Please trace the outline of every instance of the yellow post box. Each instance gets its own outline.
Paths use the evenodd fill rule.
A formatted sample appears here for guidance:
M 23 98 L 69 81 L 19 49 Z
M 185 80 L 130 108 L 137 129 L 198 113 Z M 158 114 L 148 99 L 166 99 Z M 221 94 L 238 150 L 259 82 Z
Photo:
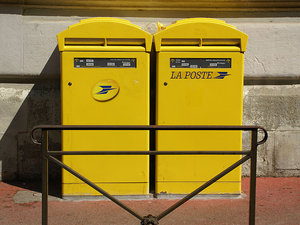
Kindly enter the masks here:
M 154 35 L 155 47 L 157 54 L 157 80 L 156 125 L 242 125 L 243 88 L 243 72 L 244 54 L 247 42 L 247 35 L 221 20 L 213 19 L 198 18 L 180 20 L 160 31 Z M 156 193 L 179 194 L 189 193 L 238 160 L 241 156 L 205 156 L 157 156 L 156 165 Z M 240 131 L 157 131 L 156 145 L 157 151 L 178 150 L 241 150 L 242 135 Z M 212 194 L 239 194 L 241 190 L 241 168 L 237 168 L 201 193 Z
M 137 26 L 126 20 L 111 18 L 93 18 L 83 20 L 57 35 L 59 50 L 61 54 L 61 82 L 62 104 L 62 125 L 149 125 L 149 55 L 152 43 L 152 36 Z M 111 194 L 118 195 L 125 195 L 148 194 L 149 178 L 149 156 L 63 156 L 63 162 Z M 149 150 L 149 131 L 64 131 L 62 135 L 62 145 L 63 151 L 106 150 Z M 99 193 L 66 171 L 62 172 L 62 189 L 63 195 L 95 195 Z

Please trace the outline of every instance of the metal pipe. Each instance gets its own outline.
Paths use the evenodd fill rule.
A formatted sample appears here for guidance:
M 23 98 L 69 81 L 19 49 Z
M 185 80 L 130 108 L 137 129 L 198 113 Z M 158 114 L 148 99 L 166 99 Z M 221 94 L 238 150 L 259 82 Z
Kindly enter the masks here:
M 258 135 L 257 130 L 253 130 L 255 131 L 252 131 L 251 140 L 251 152 L 250 171 L 250 191 L 249 210 L 249 225 L 255 225 L 255 214 L 256 194 L 256 177 L 257 157 L 257 137 Z
M 249 159 L 250 157 L 248 154 L 241 159 L 236 162 L 226 169 L 211 179 L 189 194 L 182 199 L 177 202 L 166 210 L 157 216 L 157 219 L 158 221 L 170 213 L 193 197 L 212 184 L 227 174 L 240 165 Z
M 57 130 L 246 130 L 265 129 L 259 126 L 249 126 L 245 125 L 237 126 L 217 126 L 213 125 L 213 126 L 191 125 L 38 125 L 33 128 L 32 131 L 34 131 L 38 129 Z
M 66 165 L 55 158 L 49 155 L 48 158 L 52 161 L 60 166 L 75 176 L 87 184 L 91 187 L 96 190 L 115 203 L 140 220 L 144 219 L 143 218 L 143 217 L 138 214 L 128 207 L 122 203 L 114 197 L 102 189 L 86 178 L 81 175 L 71 168 Z
M 63 150 L 65 151 L 49 151 L 48 154 L 51 155 L 246 155 L 250 153 L 252 151 L 69 151 Z
M 242 125 L 244 126 L 210 126 L 190 125 L 40 125 L 34 127 L 31 132 L 31 137 L 32 141 L 36 144 L 41 144 L 34 136 L 34 132 L 39 129 L 56 130 L 242 130 L 247 131 L 260 129 L 264 132 L 265 136 L 264 136 L 263 140 L 259 141 L 258 144 L 263 144 L 267 140 L 268 136 L 267 131 L 263 127 L 257 126 L 248 126 Z
M 48 223 L 48 160 L 47 156 L 48 146 L 48 131 L 43 129 L 42 132 L 42 142 L 41 146 L 42 152 L 41 151 L 42 157 L 42 225 L 47 225 Z

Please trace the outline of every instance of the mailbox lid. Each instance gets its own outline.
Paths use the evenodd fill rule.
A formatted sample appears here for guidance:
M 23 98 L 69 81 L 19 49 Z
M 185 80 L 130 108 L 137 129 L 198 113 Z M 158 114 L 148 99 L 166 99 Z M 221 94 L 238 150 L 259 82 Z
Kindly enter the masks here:
M 134 24 L 127 20 L 115 18 L 100 18 L 93 18 L 81 20 L 79 23 L 72 25 L 66 30 L 61 32 L 57 36 L 59 51 L 139 51 L 150 52 L 152 44 L 152 35 L 143 30 L 138 26 Z
M 245 52 L 247 43 L 248 36 L 233 26 L 228 24 L 224 21 L 216 19 L 204 18 L 194 18 L 188 19 L 179 20 L 161 30 L 154 35 L 155 48 L 156 52 L 168 51 L 170 52 L 183 51 L 187 52 L 202 51 L 211 52 L 218 51 Z

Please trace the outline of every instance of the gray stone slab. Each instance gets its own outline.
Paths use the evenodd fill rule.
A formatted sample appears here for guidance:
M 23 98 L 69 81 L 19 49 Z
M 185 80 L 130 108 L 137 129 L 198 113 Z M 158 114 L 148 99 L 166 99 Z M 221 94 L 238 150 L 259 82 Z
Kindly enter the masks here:
M 70 25 L 78 22 L 87 17 L 82 17 L 70 16 L 66 17 L 62 16 L 33 16 L 25 15 L 4 13 L 0 15 L 0 44 L 1 50 L 0 55 L 2 59 L 0 62 L 0 74 L 38 75 L 44 72 L 47 74 L 59 73 L 59 55 L 56 54 L 55 64 L 45 72 L 44 68 L 51 57 L 56 46 L 56 35 L 60 32 L 66 29 Z M 249 36 L 247 50 L 245 54 L 245 77 L 300 77 L 300 65 L 298 62 L 300 55 L 299 48 L 300 50 L 300 18 L 220 18 L 235 26 Z M 168 25 L 181 18 L 130 17 L 121 17 L 119 18 L 129 19 L 132 23 L 136 24 L 151 33 L 155 33 L 157 29 L 156 24 L 158 21 Z
M 245 54 L 245 76 L 257 77 L 262 76 L 276 77 L 277 76 L 299 76 L 300 66 L 299 62 L 300 52 L 298 51 L 300 48 L 300 23 L 286 23 L 232 23 L 239 29 L 248 35 L 248 41 L 247 50 Z
M 0 63 L 0 74 L 22 74 L 23 70 L 23 41 L 22 28 L 23 30 L 22 21 L 22 16 L 19 14 L 2 14 L 0 13 L 0 58 L 1 58 Z
M 40 154 L 34 150 L 39 146 L 34 146 L 30 139 L 29 134 L 33 126 L 41 124 L 60 124 L 60 98 L 59 85 L 53 83 L 49 84 L 38 84 L 34 85 L 22 84 L 17 85 L 7 84 L 0 84 L 0 120 L 1 128 L 0 132 L 3 134 L 0 140 L 0 159 L 2 162 L 2 180 L 10 180 L 16 178 L 17 174 L 21 178 L 27 179 L 40 177 Z M 56 176 L 58 172 L 56 166 L 54 169 L 50 169 L 51 175 Z M 54 138 L 52 142 L 57 147 L 57 141 L 61 139 L 58 137 Z
M 1 134 L 0 145 L 0 159 L 2 162 L 2 170 L 1 174 L 3 180 L 7 180 L 14 179 L 17 175 L 17 170 L 18 166 L 17 159 L 17 153 L 18 149 L 17 142 L 17 133 L 27 129 L 27 113 L 28 111 L 25 103 L 28 96 L 33 85 L 21 84 L 17 85 L 7 84 L 0 84 L 0 130 Z
M 1 84 L 0 87 L 0 132 L 5 132 L 13 119 L 14 119 L 24 101 L 28 95 L 33 85 L 21 84 L 14 85 L 8 84 Z
M 36 75 L 60 75 L 60 66 L 59 53 L 58 51 L 54 52 L 56 48 L 57 44 L 57 40 L 56 35 L 60 32 L 64 30 L 68 27 L 69 23 L 65 23 L 56 21 L 48 21 L 44 19 L 39 20 L 36 18 L 27 18 L 23 23 L 23 27 L 24 57 L 24 66 L 23 73 L 31 75 L 31 74 Z M 51 61 L 51 67 L 47 66 L 47 62 Z
M 244 103 L 243 118 L 244 124 L 251 124 L 260 125 L 264 127 L 268 130 L 300 130 L 300 85 L 279 85 L 277 86 L 244 86 Z
M 300 170 L 300 130 L 296 131 L 287 131 L 277 132 L 275 135 L 275 167 L 276 169 L 289 170 Z
M 298 60 L 300 52 L 296 50 L 300 48 L 300 22 L 297 20 L 283 22 L 279 20 L 272 20 L 261 22 L 253 21 L 248 18 L 248 22 L 238 23 L 231 20 L 233 25 L 237 26 L 237 28 L 249 35 L 247 51 L 245 55 L 245 76 L 257 77 L 262 76 L 299 76 L 300 67 Z M 30 16 L 25 19 L 24 26 L 24 73 L 33 74 L 39 73 L 47 60 L 56 44 L 56 34 L 65 29 L 71 24 L 76 23 L 83 18 L 75 18 L 71 21 L 70 18 L 60 17 L 37 17 Z M 161 21 L 167 25 L 177 20 L 178 18 L 130 18 L 124 17 L 151 33 L 156 32 L 156 22 Z
M 267 142 L 262 145 L 261 144 L 258 148 L 257 155 L 257 176 L 273 176 L 275 175 L 274 164 L 274 142 L 275 132 L 269 131 L 268 130 L 268 134 L 269 136 Z M 250 150 L 251 138 L 250 132 L 243 134 L 243 149 L 248 150 Z M 250 176 L 250 161 L 248 160 L 247 162 L 243 164 L 242 169 L 242 176 Z M 262 133 L 259 133 L 259 135 L 258 139 L 261 140 L 262 138 Z

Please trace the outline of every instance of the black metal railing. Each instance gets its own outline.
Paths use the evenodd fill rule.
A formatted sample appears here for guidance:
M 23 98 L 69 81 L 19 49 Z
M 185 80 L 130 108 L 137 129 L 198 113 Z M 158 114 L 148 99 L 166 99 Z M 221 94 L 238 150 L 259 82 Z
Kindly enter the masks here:
M 250 159 L 250 184 L 249 217 L 249 225 L 255 225 L 255 210 L 256 188 L 257 146 L 266 142 L 268 135 L 267 131 L 263 128 L 258 126 L 174 126 L 161 126 L 151 125 L 145 126 L 141 125 L 131 126 L 124 126 L 120 125 L 116 126 L 96 125 L 41 125 L 33 128 L 31 135 L 32 141 L 36 144 L 40 144 L 42 152 L 42 225 L 48 225 L 48 159 L 66 170 L 84 182 L 140 220 L 142 225 L 157 225 L 159 221 L 177 208 L 221 178 L 245 162 Z M 105 191 L 72 169 L 53 156 L 60 156 L 62 155 L 244 155 L 243 157 L 223 171 L 180 200 L 157 216 L 150 215 L 146 216 L 139 215 L 139 214 Z M 153 130 L 209 130 L 240 131 L 251 131 L 251 149 L 246 151 L 49 151 L 48 146 L 48 131 L 51 130 Z M 41 130 L 41 139 L 39 142 L 34 136 L 34 132 L 37 130 Z M 258 142 L 258 132 L 259 130 L 263 131 L 264 136 L 262 140 Z

